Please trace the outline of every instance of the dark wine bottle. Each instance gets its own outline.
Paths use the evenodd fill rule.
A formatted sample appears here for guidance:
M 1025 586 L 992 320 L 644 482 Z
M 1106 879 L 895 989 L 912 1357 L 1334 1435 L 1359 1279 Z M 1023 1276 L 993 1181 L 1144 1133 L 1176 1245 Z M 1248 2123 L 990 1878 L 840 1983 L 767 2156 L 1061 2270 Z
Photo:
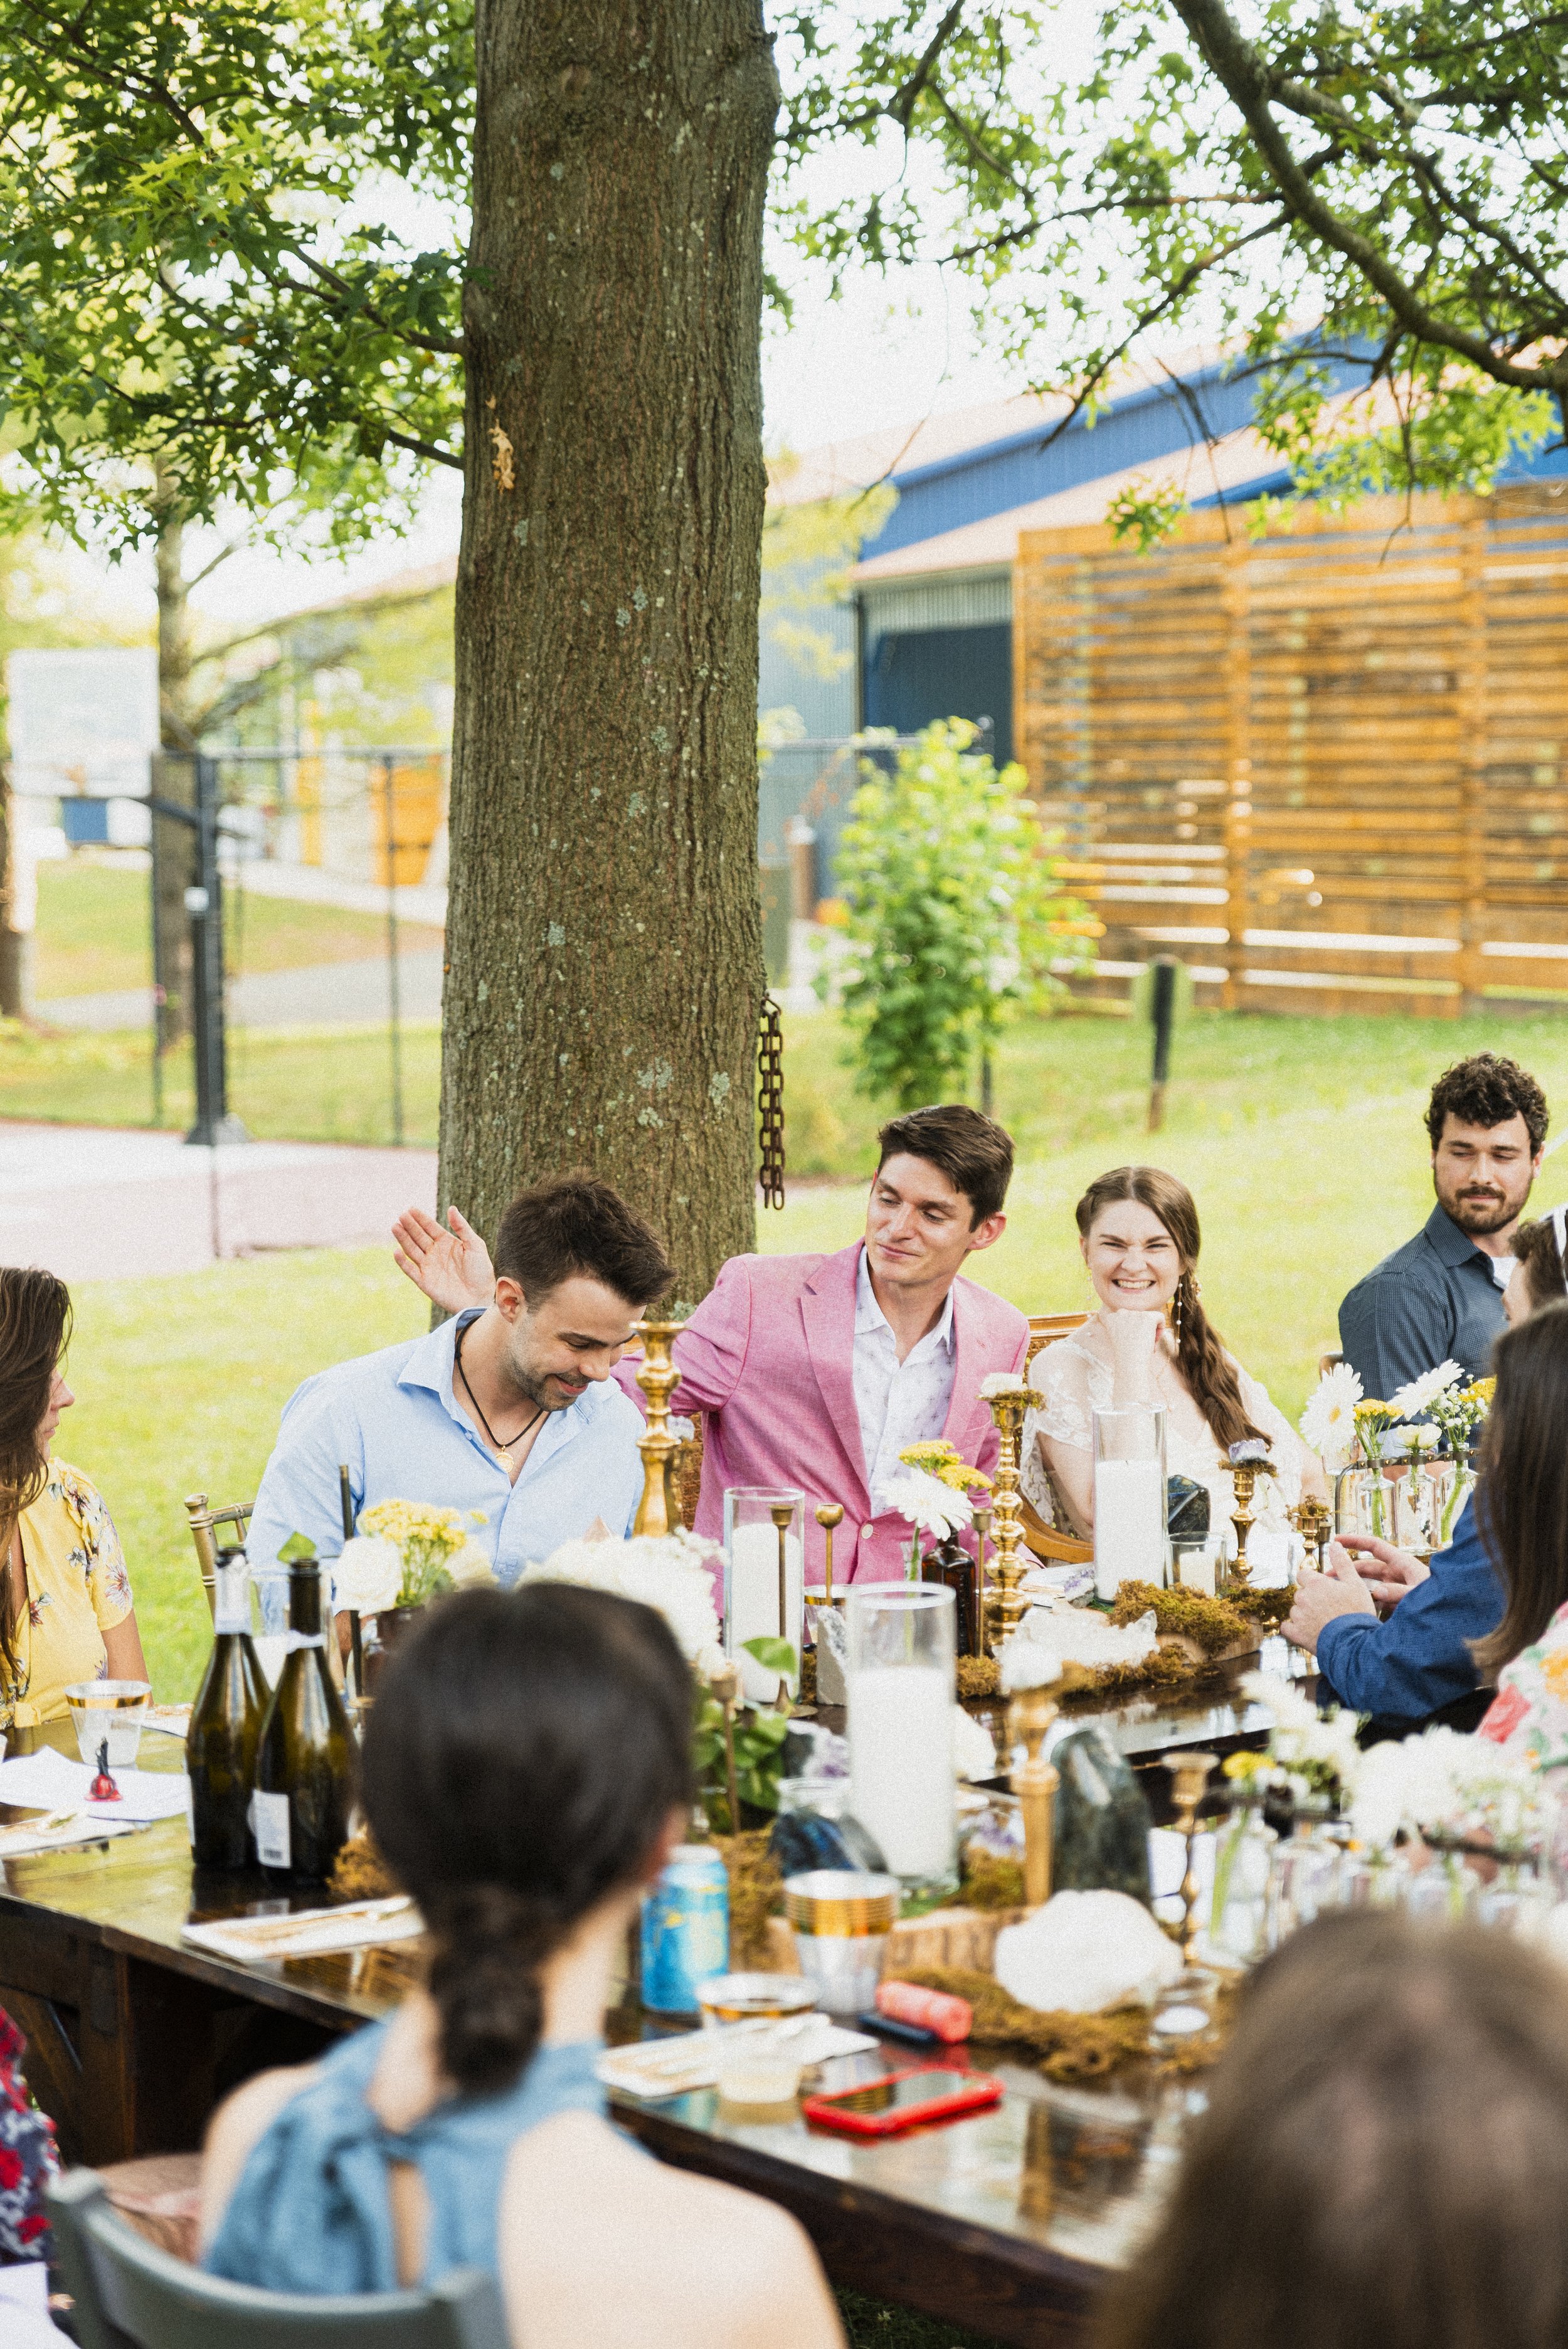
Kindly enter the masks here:
M 322 1628 L 321 1564 L 313 1557 L 289 1561 L 292 1642 L 263 1723 L 257 1745 L 252 1823 L 259 1861 L 267 1870 L 304 1880 L 324 1880 L 347 1837 L 352 1799 L 351 1740 L 346 1715 L 328 1667 Z
M 239 1869 L 254 1864 L 249 1814 L 259 1733 L 270 1697 L 250 1631 L 250 1580 L 244 1548 L 235 1546 L 219 1551 L 215 1570 L 214 1643 L 191 1713 L 186 1745 L 191 1846 L 196 1867 Z

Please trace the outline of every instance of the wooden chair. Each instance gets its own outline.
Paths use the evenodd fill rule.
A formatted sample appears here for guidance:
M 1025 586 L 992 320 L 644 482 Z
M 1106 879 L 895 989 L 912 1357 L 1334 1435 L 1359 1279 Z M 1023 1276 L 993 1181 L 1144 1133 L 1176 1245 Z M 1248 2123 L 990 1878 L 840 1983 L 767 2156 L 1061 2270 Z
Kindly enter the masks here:
M 240 1504 L 214 1509 L 209 1507 L 206 1493 L 197 1493 L 187 1497 L 184 1504 L 210 1614 L 215 1618 L 216 1544 L 213 1537 L 213 1527 L 231 1524 L 237 1528 L 242 1542 L 246 1537 L 253 1504 Z
M 1022 1506 L 1020 1525 L 1026 1545 L 1038 1559 L 1051 1564 L 1092 1562 L 1093 1543 L 1078 1539 L 1045 1522 L 1028 1500 L 1020 1495 Z M 1029 1341 L 1026 1361 L 1026 1372 L 1040 1351 L 1083 1326 L 1090 1316 L 1084 1311 L 1028 1316 Z
M 473 2270 L 456 2271 L 428 2290 L 315 2298 L 274 2293 L 208 2276 L 148 2242 L 111 2208 L 100 2177 L 77 2168 L 53 2184 L 48 2198 L 59 2270 L 75 2303 L 71 2318 L 81 2349 L 510 2349 L 499 2288 L 490 2275 Z

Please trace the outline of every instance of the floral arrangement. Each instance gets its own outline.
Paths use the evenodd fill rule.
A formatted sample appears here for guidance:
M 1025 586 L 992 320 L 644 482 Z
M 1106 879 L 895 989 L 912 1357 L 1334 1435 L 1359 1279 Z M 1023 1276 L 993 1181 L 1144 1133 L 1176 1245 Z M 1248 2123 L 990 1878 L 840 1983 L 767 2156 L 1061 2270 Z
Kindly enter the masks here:
M 1432 1399 L 1428 1408 L 1429 1418 L 1440 1430 L 1452 1457 L 1463 1466 L 1469 1456 L 1476 1433 L 1490 1410 L 1496 1385 L 1495 1378 L 1485 1378 L 1460 1387 L 1450 1385 Z
M 934 1439 L 903 1447 L 898 1455 L 901 1461 L 930 1475 L 954 1491 L 965 1493 L 977 1489 L 994 1490 L 994 1480 L 989 1475 L 963 1462 L 955 1448 L 944 1439 Z
M 974 1509 L 969 1489 L 990 1489 L 993 1479 L 964 1463 L 953 1446 L 943 1439 L 906 1446 L 899 1453 L 900 1470 L 882 1480 L 874 1498 L 879 1508 L 903 1516 L 922 1533 L 937 1539 L 949 1539 L 972 1523 Z
M 487 1522 L 486 1516 L 393 1498 L 375 1505 L 360 1513 L 359 1530 L 332 1564 L 335 1606 L 370 1615 L 397 1607 L 418 1606 L 448 1590 L 495 1582 L 490 1555 L 471 1537 L 470 1528 Z
M 1245 1793 L 1260 1795 L 1272 1786 L 1288 1791 L 1296 1801 L 1342 1806 L 1354 1796 L 1366 1758 L 1356 1743 L 1361 1716 L 1340 1709 L 1322 1714 L 1295 1682 L 1261 1671 L 1244 1676 L 1240 1686 L 1246 1698 L 1271 1712 L 1274 1717 L 1266 1754 L 1239 1754 L 1226 1758 L 1223 1773 Z
M 1306 1444 L 1321 1458 L 1328 1474 L 1335 1475 L 1349 1465 L 1357 1438 L 1356 1411 L 1363 1393 L 1361 1378 L 1350 1364 L 1342 1362 L 1325 1371 L 1301 1414 L 1297 1426 Z
M 724 1666 L 719 1623 L 713 1599 L 713 1575 L 723 1560 L 719 1545 L 682 1530 L 669 1536 L 570 1541 L 557 1548 L 547 1560 L 527 1565 L 521 1581 L 559 1581 L 607 1591 L 649 1606 L 664 1616 L 686 1658 L 707 1678 Z
M 1364 1459 L 1369 1465 L 1381 1464 L 1384 1440 L 1387 1433 L 1400 1419 L 1400 1412 L 1388 1402 L 1377 1399 L 1365 1399 L 1355 1405 L 1354 1413 L 1356 1432 Z
M 1374 1849 L 1387 1849 L 1402 1830 L 1429 1837 L 1484 1839 L 1507 1852 L 1542 1844 L 1551 1833 L 1556 1797 L 1550 1782 L 1535 1771 L 1527 1756 L 1508 1754 L 1491 1739 L 1438 1727 L 1401 1743 L 1380 1744 L 1363 1755 L 1350 1817 L 1357 1837 Z
M 1024 1373 L 1006 1371 L 998 1371 L 985 1374 L 978 1392 L 979 1400 L 988 1402 L 998 1396 L 1023 1395 L 1034 1399 L 1033 1390 Z

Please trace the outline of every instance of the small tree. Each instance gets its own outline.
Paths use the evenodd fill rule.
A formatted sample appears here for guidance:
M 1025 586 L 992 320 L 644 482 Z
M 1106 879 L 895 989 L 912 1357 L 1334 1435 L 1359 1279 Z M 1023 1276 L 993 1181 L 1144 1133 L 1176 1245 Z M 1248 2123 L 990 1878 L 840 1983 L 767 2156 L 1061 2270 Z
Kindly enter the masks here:
M 1098 926 L 1059 889 L 1059 872 L 1019 764 L 997 770 L 990 757 L 972 750 L 976 727 L 957 718 L 928 726 L 916 745 L 901 748 L 891 776 L 869 758 L 841 840 L 838 868 L 854 957 L 851 977 L 836 976 L 843 1009 L 854 1032 L 859 1089 L 910 1108 L 954 1093 L 980 1061 L 985 1094 L 991 1050 L 1004 1025 L 1026 1011 L 1043 1011 L 1062 993 L 1062 967 L 1086 963 Z M 825 995 L 836 979 L 827 973 L 820 984 Z

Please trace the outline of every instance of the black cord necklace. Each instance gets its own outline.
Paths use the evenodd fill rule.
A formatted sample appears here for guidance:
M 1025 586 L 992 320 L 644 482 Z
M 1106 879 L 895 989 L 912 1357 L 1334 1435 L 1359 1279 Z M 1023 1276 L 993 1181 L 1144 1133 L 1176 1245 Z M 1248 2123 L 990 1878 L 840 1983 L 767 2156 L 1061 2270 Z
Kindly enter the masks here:
M 500 1464 L 510 1473 L 513 1463 L 512 1447 L 519 1444 L 544 1414 L 544 1406 L 540 1406 L 524 1425 L 504 1443 L 497 1437 L 485 1415 L 461 1362 L 461 1343 L 464 1331 L 456 1339 L 454 1349 L 455 1366 L 461 1376 L 465 1389 Z

